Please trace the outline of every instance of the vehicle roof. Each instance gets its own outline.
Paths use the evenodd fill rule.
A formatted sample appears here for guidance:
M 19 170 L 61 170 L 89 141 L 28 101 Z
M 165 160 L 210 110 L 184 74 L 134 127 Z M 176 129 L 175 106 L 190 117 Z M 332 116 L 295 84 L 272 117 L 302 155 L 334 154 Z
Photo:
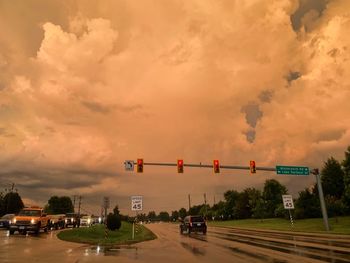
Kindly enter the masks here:
M 24 210 L 40 210 L 40 211 L 44 209 L 37 207 L 28 207 L 26 208 L 21 209 Z

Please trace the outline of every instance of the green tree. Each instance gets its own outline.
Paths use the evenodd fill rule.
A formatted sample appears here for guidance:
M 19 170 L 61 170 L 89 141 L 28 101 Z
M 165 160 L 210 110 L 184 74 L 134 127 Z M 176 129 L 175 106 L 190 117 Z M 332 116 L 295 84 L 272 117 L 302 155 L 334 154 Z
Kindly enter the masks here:
M 153 221 L 155 221 L 157 219 L 157 215 L 156 215 L 155 211 L 150 211 L 147 216 L 148 220 Z
M 212 206 L 211 211 L 212 209 L 212 215 L 214 218 L 214 220 L 226 220 L 228 217 L 228 213 L 226 211 L 226 203 L 224 201 L 220 201 Z
M 233 190 L 229 190 L 224 193 L 224 197 L 226 201 L 225 204 L 225 218 L 233 219 L 235 217 L 234 213 L 236 202 L 239 196 L 239 194 L 237 191 Z
M 17 214 L 24 206 L 23 202 L 19 194 L 15 192 L 8 192 L 4 197 L 4 202 L 5 214 L 12 213 Z
M 179 217 L 183 219 L 186 217 L 187 213 L 186 209 L 185 208 L 181 208 L 179 211 Z
M 199 215 L 201 210 L 204 205 L 204 204 L 202 205 L 196 205 L 191 207 L 188 212 L 189 215 Z
M 252 217 L 255 218 L 259 218 L 262 222 L 265 217 L 266 219 L 267 214 L 266 207 L 266 203 L 265 201 L 262 197 L 258 199 L 257 198 L 255 206 L 252 209 Z
M 248 192 L 244 191 L 240 193 L 239 194 L 235 204 L 234 215 L 235 213 L 235 218 L 239 219 L 243 219 L 250 218 L 252 213 L 249 204 L 249 197 Z
M 266 203 L 266 213 L 267 217 L 274 217 L 275 215 L 275 211 L 278 206 L 278 205 L 283 203 L 282 199 L 282 195 L 286 194 L 288 192 L 287 191 L 286 187 L 281 184 L 276 180 L 272 179 L 265 181 L 263 192 L 263 197 Z
M 236 202 L 235 208 L 235 212 L 236 218 L 242 218 L 240 219 L 246 218 L 250 218 L 253 213 L 252 209 L 256 206 L 257 202 L 261 197 L 261 192 L 258 190 L 254 188 L 248 188 L 243 191 L 243 192 L 239 193 L 239 196 Z
M 4 200 L 4 196 L 2 192 L 0 192 L 0 216 L 3 216 L 5 213 L 5 207 Z
M 321 180 L 324 193 L 325 196 L 330 195 L 328 196 L 333 196 L 339 199 L 342 197 L 344 190 L 344 173 L 339 162 L 332 157 L 331 156 L 324 164 L 324 166 L 321 173 Z
M 63 214 L 70 213 L 74 212 L 74 208 L 71 200 L 70 197 L 66 196 L 59 197 L 57 196 L 52 196 L 48 201 L 48 205 L 44 208 L 46 208 L 46 212 L 52 214 Z
M 120 229 L 121 225 L 121 221 L 119 215 L 111 213 L 109 213 L 107 217 L 107 228 L 112 231 L 114 231 Z
M 295 210 L 294 214 L 296 218 L 302 219 L 303 218 L 314 218 L 321 217 L 321 213 L 320 202 L 318 196 L 318 192 L 314 190 L 315 191 L 309 191 L 311 190 L 307 188 L 302 191 L 299 192 L 299 196 L 295 203 Z M 316 188 L 317 190 L 317 185 L 314 185 L 314 189 Z
M 118 205 L 117 204 L 113 210 L 113 214 L 118 215 L 120 215 L 120 213 Z
M 168 212 L 164 211 L 163 211 L 159 213 L 159 219 L 164 222 L 166 222 L 170 221 L 170 217 Z
M 171 220 L 173 221 L 177 221 L 179 217 L 179 213 L 176 209 L 175 211 L 172 211 L 171 216 Z
M 344 174 L 344 191 L 342 199 L 343 202 L 346 207 L 346 213 L 349 214 L 350 214 L 350 146 L 348 146 L 347 150 L 345 153 L 345 158 L 342 163 Z

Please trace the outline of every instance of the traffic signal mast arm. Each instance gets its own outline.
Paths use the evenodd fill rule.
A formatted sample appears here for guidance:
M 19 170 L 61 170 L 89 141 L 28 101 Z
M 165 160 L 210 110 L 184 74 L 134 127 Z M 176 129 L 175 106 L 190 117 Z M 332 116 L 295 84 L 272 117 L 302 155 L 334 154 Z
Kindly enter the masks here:
M 250 170 L 250 167 L 248 166 L 240 166 L 222 165 L 220 163 L 220 169 L 227 169 L 246 170 Z M 177 163 L 169 163 L 149 162 L 145 162 L 142 164 L 146 165 L 155 166 L 172 166 L 176 167 L 177 165 Z M 203 163 L 198 164 L 194 164 L 184 163 L 183 166 L 186 167 L 190 167 L 209 168 L 213 168 L 213 165 L 211 164 L 201 164 Z M 274 167 L 256 167 L 256 170 L 265 171 L 276 171 L 276 168 Z

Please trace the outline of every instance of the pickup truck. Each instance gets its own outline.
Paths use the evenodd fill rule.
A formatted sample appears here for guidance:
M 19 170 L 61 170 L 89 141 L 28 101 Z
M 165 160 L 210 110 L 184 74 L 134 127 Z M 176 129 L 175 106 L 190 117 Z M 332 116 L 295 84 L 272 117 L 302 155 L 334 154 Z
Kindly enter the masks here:
M 20 211 L 17 216 L 14 217 L 10 223 L 9 230 L 10 235 L 12 235 L 17 231 L 21 234 L 25 234 L 30 231 L 30 232 L 34 232 L 35 234 L 39 234 L 40 230 L 43 229 L 45 233 L 46 232 L 48 231 L 49 223 L 49 217 L 47 217 L 46 212 L 45 214 L 42 208 L 33 207 L 35 208 L 25 208 Z

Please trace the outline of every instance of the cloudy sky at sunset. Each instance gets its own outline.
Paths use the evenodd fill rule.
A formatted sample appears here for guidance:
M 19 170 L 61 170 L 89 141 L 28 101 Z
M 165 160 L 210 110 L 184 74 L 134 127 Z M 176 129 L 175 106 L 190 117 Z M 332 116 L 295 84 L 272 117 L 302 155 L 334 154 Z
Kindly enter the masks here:
M 234 189 L 240 191 L 247 187 L 262 188 L 265 179 L 274 178 L 285 184 L 293 195 L 314 182 L 314 177 L 283 177 L 264 171 L 250 176 L 248 171 L 221 170 L 220 175 L 214 175 L 211 169 L 185 168 L 185 174 L 177 174 L 175 167 L 145 167 L 143 174 L 124 172 L 123 161 L 142 158 L 147 162 L 175 162 L 179 158 L 189 163 L 212 163 L 212 159 L 219 159 L 222 165 L 248 165 L 250 160 L 255 160 L 258 166 L 273 166 L 277 164 L 322 167 L 324 161 L 331 156 L 341 160 L 350 140 L 350 0 L 139 0 L 49 0 L 0 0 L 0 185 L 1 191 L 13 182 L 26 203 L 44 205 L 51 195 L 82 195 L 82 206 L 85 211 L 97 213 L 103 196 L 110 196 L 112 205 L 119 204 L 123 213 L 130 213 L 130 195 L 143 195 L 145 212 L 177 209 L 188 206 L 187 194 L 191 194 L 193 204 L 202 203 L 205 192 L 210 204 L 221 199 L 225 190 Z

